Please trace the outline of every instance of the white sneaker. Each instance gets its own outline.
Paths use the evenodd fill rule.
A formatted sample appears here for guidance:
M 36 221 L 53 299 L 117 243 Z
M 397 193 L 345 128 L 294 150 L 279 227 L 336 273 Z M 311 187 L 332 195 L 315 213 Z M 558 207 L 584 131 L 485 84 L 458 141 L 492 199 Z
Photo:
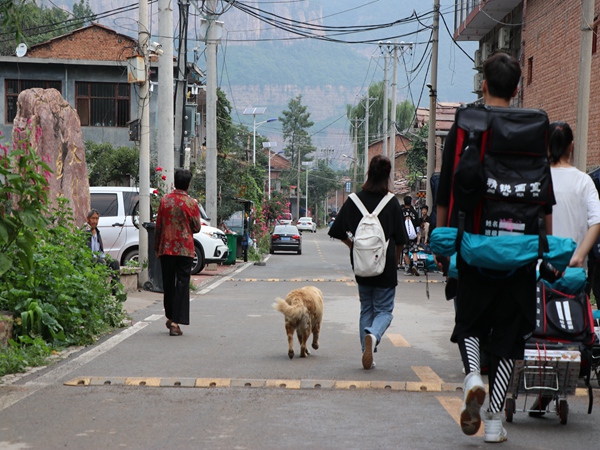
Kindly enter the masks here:
M 485 398 L 485 388 L 479 372 L 471 372 L 465 377 L 464 384 L 464 401 L 460 413 L 460 423 L 463 433 L 467 435 L 474 435 L 479 430 L 481 423 L 480 409 L 484 402 Z
M 484 435 L 484 441 L 490 443 L 498 443 L 503 442 L 507 440 L 507 433 L 502 424 L 502 412 L 494 413 L 486 412 L 484 420 L 484 426 L 485 430 Z
M 376 337 L 371 334 L 367 334 L 364 339 L 364 349 L 362 357 L 362 362 L 364 370 L 369 370 L 374 367 L 373 356 L 374 351 L 377 341 Z

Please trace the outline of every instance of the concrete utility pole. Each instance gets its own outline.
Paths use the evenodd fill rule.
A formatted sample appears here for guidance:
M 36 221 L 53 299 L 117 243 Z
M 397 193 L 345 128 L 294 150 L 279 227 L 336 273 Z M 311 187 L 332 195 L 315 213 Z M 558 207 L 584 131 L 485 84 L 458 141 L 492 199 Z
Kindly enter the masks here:
M 432 37 L 431 72 L 431 79 L 429 87 L 430 91 L 430 105 L 429 118 L 428 141 L 427 164 L 426 197 L 426 204 L 432 207 L 433 200 L 430 181 L 435 170 L 436 158 L 436 119 L 437 97 L 438 54 L 439 34 L 439 20 L 440 0 L 434 0 L 433 32 Z
M 364 181 L 366 181 L 367 177 L 369 161 L 369 125 L 370 105 L 370 101 L 375 100 L 375 98 L 371 98 L 367 96 L 365 100 L 365 140 L 364 163 Z
M 389 127 L 388 118 L 388 52 L 382 47 L 382 43 L 379 44 L 381 50 L 384 54 L 384 75 L 383 88 L 384 92 L 383 105 L 383 139 L 382 156 L 388 156 L 388 131 Z
M 217 15 L 207 15 L 208 26 L 206 40 L 206 59 L 207 63 L 206 84 L 206 99 L 207 103 L 206 108 L 206 212 L 216 226 L 217 214 L 217 110 L 217 73 L 216 66 L 217 62 L 216 58 L 218 41 L 217 38 Z M 217 12 L 217 0 L 207 0 L 207 11 L 212 12 Z
M 392 191 L 394 190 L 395 172 L 395 158 L 396 124 L 397 80 L 397 71 L 398 49 L 398 44 L 394 41 L 392 53 L 393 65 L 391 89 L 392 87 L 391 117 L 388 136 L 391 136 L 389 154 L 391 165 L 391 171 L 390 175 L 391 179 Z
M 354 162 L 353 179 L 353 186 L 354 192 L 359 192 L 356 184 L 357 178 L 358 155 L 358 118 L 354 118 L 354 143 L 353 147 L 354 159 L 353 164 Z
M 140 153 L 139 170 L 140 189 L 139 194 L 139 224 L 150 222 L 150 158 L 149 145 L 150 141 L 149 98 L 149 88 L 148 71 L 149 67 L 148 50 L 149 33 L 148 28 L 148 0 L 139 0 L 139 14 L 138 37 L 139 51 L 144 60 L 144 79 L 139 88 L 139 106 L 140 128 L 139 149 Z M 142 285 L 148 281 L 148 269 L 143 267 L 148 260 L 148 235 L 146 230 L 143 226 L 139 226 L 139 259 L 142 269 L 139 275 L 139 284 Z
M 172 0 L 159 0 L 158 9 L 158 24 L 159 42 L 162 46 L 163 53 L 158 59 L 158 121 L 159 127 L 157 139 L 158 147 L 158 164 L 163 170 L 163 174 L 167 176 L 166 184 L 170 187 L 174 185 L 174 159 L 173 155 L 174 143 L 174 122 L 173 55 L 173 17 Z
M 301 162 L 301 158 L 300 147 L 298 147 L 297 156 L 297 187 L 296 191 L 297 195 L 296 210 L 296 219 L 297 221 L 300 217 L 300 210 L 301 190 L 300 186 Z M 292 140 L 293 142 L 294 140 L 294 136 Z
M 187 27 L 183 25 L 187 22 L 187 18 L 189 15 L 189 0 L 179 0 L 180 19 L 179 48 L 177 59 L 177 68 L 175 109 L 174 147 L 170 147 L 174 151 L 173 158 L 177 167 L 182 167 L 184 158 L 183 127 L 183 118 L 187 95 L 187 70 L 186 63 L 187 57 L 186 53 L 187 45 Z
M 579 67 L 578 94 L 577 114 L 575 136 L 574 165 L 581 171 L 587 172 L 587 152 L 589 119 L 590 83 L 591 77 L 593 34 L 594 10 L 595 0 L 582 0 L 582 20 L 580 50 Z

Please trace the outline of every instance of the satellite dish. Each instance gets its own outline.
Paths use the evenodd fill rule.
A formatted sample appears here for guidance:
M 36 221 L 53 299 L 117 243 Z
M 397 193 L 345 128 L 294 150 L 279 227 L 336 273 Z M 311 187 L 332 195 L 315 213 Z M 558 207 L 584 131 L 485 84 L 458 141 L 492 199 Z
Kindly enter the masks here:
M 25 56 L 25 55 L 27 52 L 27 46 L 25 43 L 21 43 L 17 46 L 16 51 L 16 56 L 20 58 L 21 57 Z

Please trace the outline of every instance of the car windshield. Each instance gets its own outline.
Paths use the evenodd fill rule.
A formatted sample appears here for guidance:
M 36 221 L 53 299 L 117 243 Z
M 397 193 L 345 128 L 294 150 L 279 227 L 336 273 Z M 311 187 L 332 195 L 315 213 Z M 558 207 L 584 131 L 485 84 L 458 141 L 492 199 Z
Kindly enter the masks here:
M 311 222 L 311 219 L 307 219 L 302 218 L 299 222 Z
M 298 234 L 298 229 L 294 226 L 276 226 L 274 229 L 273 234 Z

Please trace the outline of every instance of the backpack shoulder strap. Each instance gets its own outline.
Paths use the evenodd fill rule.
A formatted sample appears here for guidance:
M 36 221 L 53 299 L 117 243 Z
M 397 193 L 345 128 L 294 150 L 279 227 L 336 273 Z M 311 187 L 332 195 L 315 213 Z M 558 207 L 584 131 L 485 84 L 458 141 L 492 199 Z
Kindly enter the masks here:
M 359 210 L 362 214 L 364 216 L 368 215 L 369 213 L 368 211 L 362 202 L 356 194 L 357 193 L 350 193 L 349 197 L 356 205 Z
M 376 215 L 378 216 L 383 209 L 387 204 L 394 196 L 391 192 L 388 192 L 382 199 L 374 210 L 372 214 Z

